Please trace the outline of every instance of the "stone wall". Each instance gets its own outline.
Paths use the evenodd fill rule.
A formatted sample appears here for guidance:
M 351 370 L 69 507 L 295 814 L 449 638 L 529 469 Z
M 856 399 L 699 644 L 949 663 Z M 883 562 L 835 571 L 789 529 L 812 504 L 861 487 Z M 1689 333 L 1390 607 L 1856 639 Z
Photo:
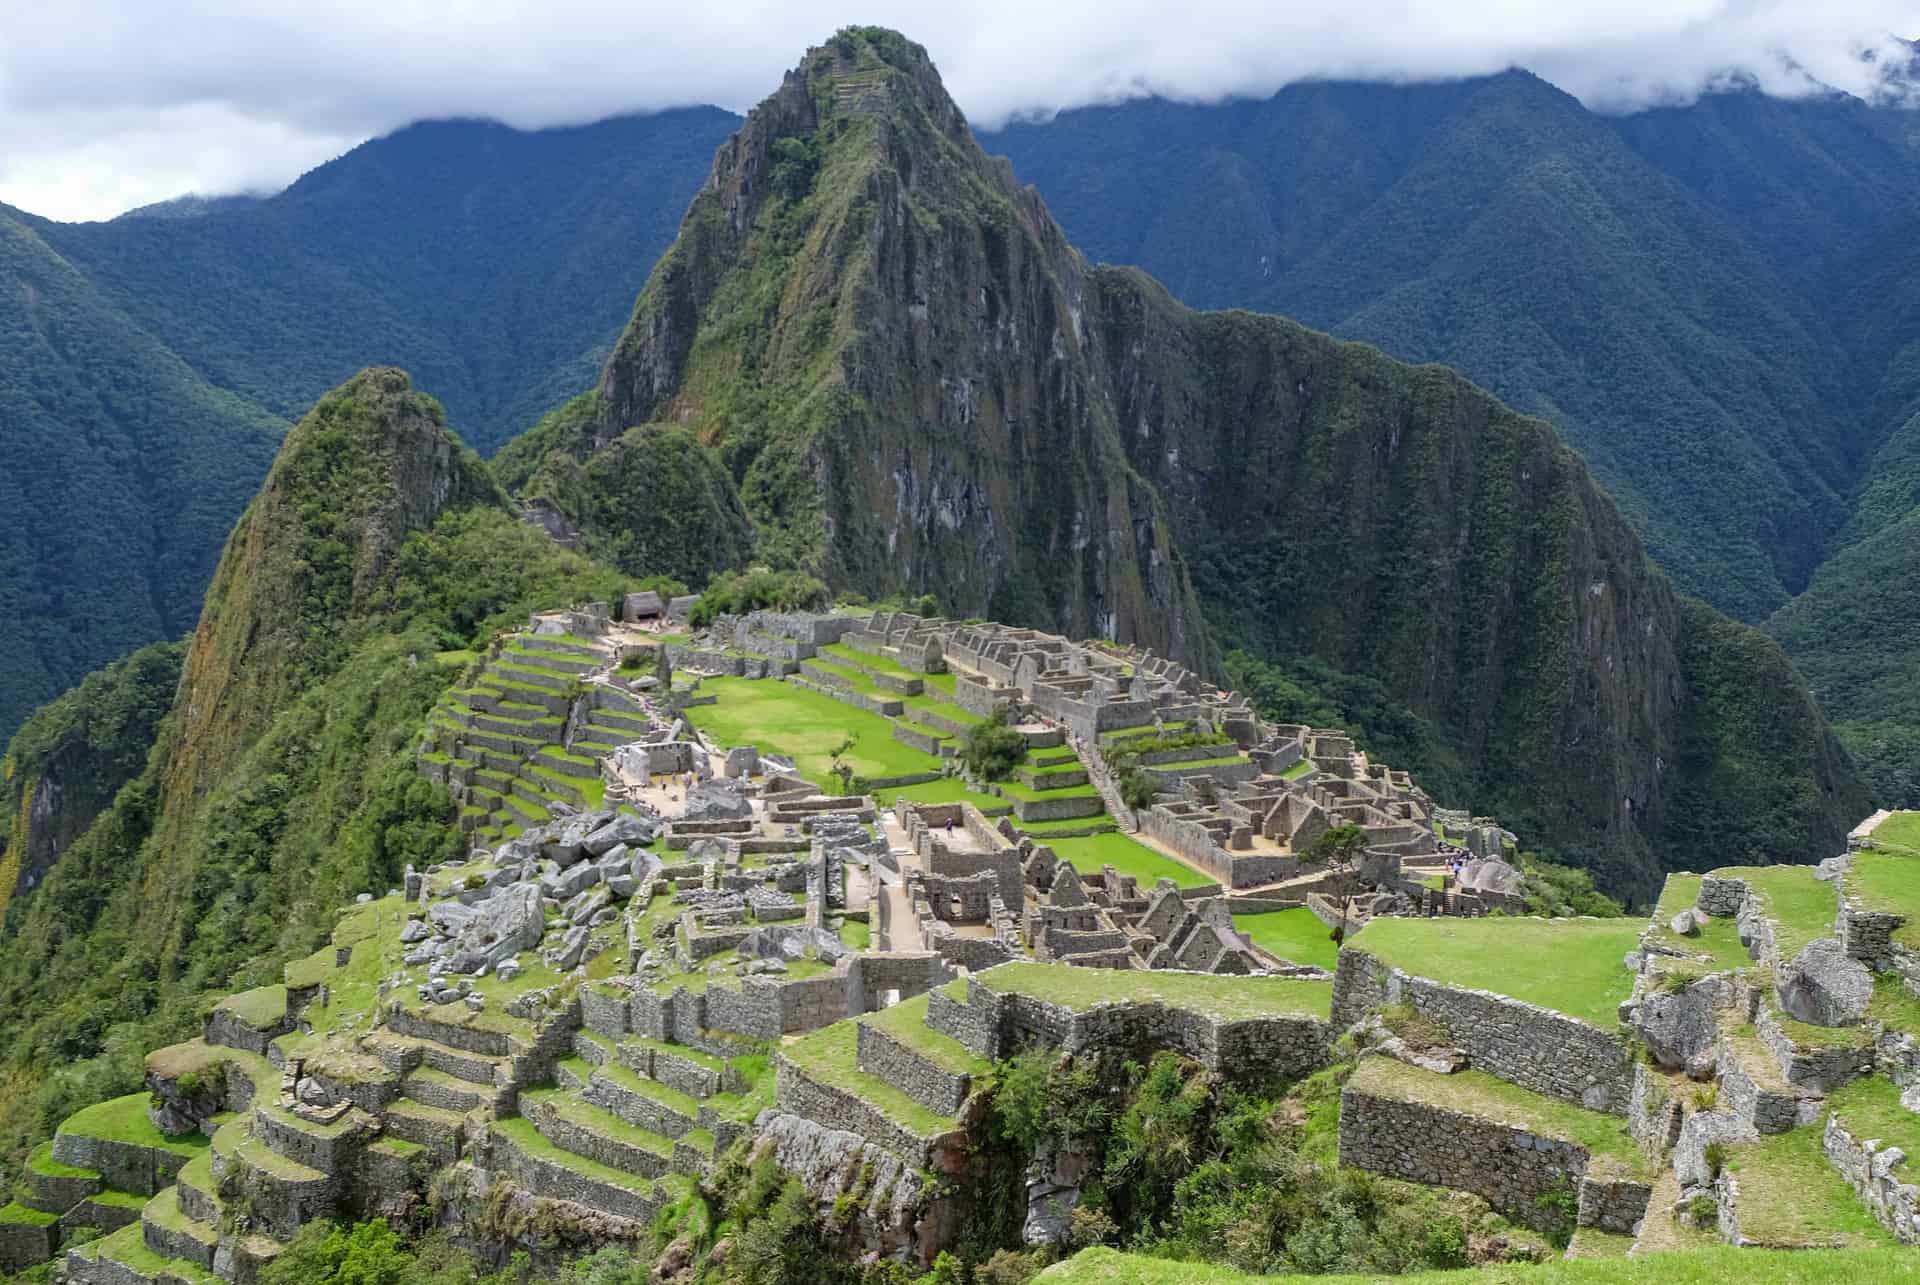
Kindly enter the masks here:
M 1830 1164 L 1848 1182 L 1875 1217 L 1904 1245 L 1920 1244 L 1920 1187 L 1910 1184 L 1906 1154 L 1899 1148 L 1856 1136 L 1838 1115 L 1829 1115 L 1823 1135 L 1823 1150 Z
M 885 1032 L 867 1023 L 857 1025 L 857 1060 L 861 1070 L 885 1080 L 928 1109 L 944 1115 L 957 1115 L 971 1090 L 971 1076 L 950 1072 L 917 1053 Z
M 1333 1012 L 1335 1029 L 1345 1029 L 1382 1004 L 1409 1003 L 1424 1016 L 1439 1022 L 1475 1066 L 1526 1089 L 1611 1114 L 1625 1114 L 1632 1091 L 1631 1057 L 1624 1039 L 1559 1013 L 1490 992 L 1452 988 L 1396 970 L 1351 945 L 1340 952 L 1334 985 Z
M 1609 1179 L 1586 1184 L 1590 1155 L 1584 1147 L 1455 1111 L 1366 1094 L 1349 1085 L 1343 1092 L 1339 1126 L 1339 1163 L 1402 1180 L 1472 1192 L 1517 1223 L 1549 1231 L 1560 1218 L 1545 1198 L 1561 1192 L 1576 1201 L 1578 1224 L 1613 1232 L 1631 1232 L 1645 1211 L 1650 1192 L 1646 1185 Z
M 119 1190 L 151 1196 L 172 1182 L 187 1158 L 165 1149 L 70 1134 L 56 1134 L 52 1157 L 60 1163 L 100 1173 L 106 1186 Z
M 844 977 L 846 1016 L 856 1016 L 882 1008 L 881 997 L 888 992 L 897 992 L 899 1001 L 912 998 L 947 980 L 950 975 L 933 952 L 882 954 L 868 952 L 852 956 Z M 876 903 L 883 921 L 888 914 L 888 899 L 882 897 Z
M 476 1158 L 487 1168 L 552 1199 L 565 1200 L 649 1224 L 663 1203 L 652 1188 L 636 1189 L 626 1185 L 589 1179 L 571 1167 L 522 1152 L 505 1135 L 490 1129 Z
M 934 1149 L 931 1141 L 906 1131 L 854 1092 L 815 1080 L 782 1054 L 776 1058 L 776 1104 L 779 1109 L 799 1115 L 824 1127 L 855 1134 L 918 1167 L 930 1165 Z
M 25 1223 L 8 1222 L 0 1224 L 0 1271 L 13 1272 L 44 1262 L 54 1254 L 59 1230 L 59 1223 L 50 1223 L 43 1226 Z
M 945 1013 L 965 1034 L 939 1027 L 982 1056 L 996 1060 L 1034 1042 L 1075 1054 L 1103 1048 L 1173 1049 L 1229 1079 L 1257 1082 L 1276 1077 L 1294 1078 L 1321 1068 L 1329 1058 L 1333 1032 L 1327 1023 L 1304 1017 L 1270 1017 L 1228 1022 L 1154 1002 L 1104 1004 L 1079 1012 L 1022 994 L 997 994 L 977 975 L 970 982 L 968 1007 L 982 1010 L 978 1018 L 961 1019 Z

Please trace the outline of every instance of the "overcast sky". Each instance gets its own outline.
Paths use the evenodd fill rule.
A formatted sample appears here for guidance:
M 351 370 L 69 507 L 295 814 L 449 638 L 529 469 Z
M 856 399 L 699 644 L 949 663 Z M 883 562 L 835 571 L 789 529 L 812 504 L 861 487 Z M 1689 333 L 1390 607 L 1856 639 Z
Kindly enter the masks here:
M 0 0 L 0 200 L 56 219 L 96 219 L 181 193 L 274 190 L 357 143 L 422 117 L 492 116 L 523 128 L 585 122 L 622 112 L 707 102 L 742 111 L 767 94 L 803 50 L 850 21 L 895 26 L 928 47 L 955 97 L 976 124 L 1152 93 L 1193 100 L 1268 92 L 1305 78 L 1437 79 L 1525 66 L 1603 111 L 1688 99 L 1740 75 L 1777 94 L 1805 93 L 1820 82 L 1867 97 L 1877 92 L 1876 66 L 1920 26 L 1916 0 L 1088 0 L 792 1 L 762 0 L 192 0 Z

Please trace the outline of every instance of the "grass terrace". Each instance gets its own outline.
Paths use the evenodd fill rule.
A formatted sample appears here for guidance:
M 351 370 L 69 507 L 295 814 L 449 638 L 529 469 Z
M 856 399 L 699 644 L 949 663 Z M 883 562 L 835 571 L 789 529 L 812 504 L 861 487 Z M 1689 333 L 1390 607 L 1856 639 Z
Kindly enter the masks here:
M 1160 971 L 1122 971 L 1017 961 L 1002 964 L 975 975 L 975 979 L 995 993 L 1025 995 L 1076 1011 L 1085 1011 L 1108 1002 L 1159 1003 L 1196 1012 L 1224 1022 L 1266 1017 L 1305 1017 L 1324 1021 L 1330 1018 L 1331 984 L 1325 981 L 1272 977 L 1227 977 Z
M 814 1081 L 853 1093 L 898 1125 L 919 1137 L 932 1138 L 951 1132 L 959 1126 L 956 1118 L 926 1108 L 886 1081 L 861 1071 L 858 1066 L 856 1022 L 840 1021 L 805 1036 L 781 1049 L 782 1054 Z
M 1674 961 L 1667 962 L 1666 969 L 1704 974 L 1747 967 L 1752 963 L 1746 947 L 1739 942 L 1737 922 L 1732 918 L 1704 918 L 1697 937 L 1682 937 L 1667 926 L 1674 916 L 1693 906 L 1697 900 L 1702 876 L 1695 874 L 1673 874 L 1668 877 L 1659 902 L 1653 914 L 1650 941 L 1670 949 L 1687 953 L 1712 955 L 1712 963 L 1704 969 Z
M 1893 941 L 1909 949 L 1920 950 L 1920 813 L 1900 812 L 1886 819 L 1873 831 L 1871 847 L 1855 853 L 1846 877 L 1846 891 L 1870 909 L 1904 916 L 1907 922 L 1895 931 Z
M 1009 809 L 1004 799 L 975 792 L 960 777 L 944 777 L 940 780 L 916 785 L 875 791 L 876 800 L 885 808 L 899 798 L 918 803 L 934 804 L 962 802 L 972 804 L 988 815 L 1003 814 Z
M 1294 780 L 1307 776 L 1314 770 L 1314 766 L 1310 760 L 1303 757 L 1280 773 L 1281 780 Z
M 162 1149 L 191 1158 L 207 1146 L 209 1141 L 204 1134 L 190 1133 L 174 1137 L 161 1133 L 148 1117 L 149 1093 L 142 1091 L 94 1105 L 69 1116 L 58 1128 L 57 1134 L 100 1139 L 155 1149 Z
M 148 1279 L 166 1279 L 184 1282 L 188 1285 L 221 1285 L 220 1278 L 194 1263 L 157 1254 L 145 1244 L 143 1223 L 136 1221 L 100 1239 L 80 1247 L 73 1252 L 89 1261 L 119 1264 Z
M 1376 1097 L 1421 1104 L 1495 1121 L 1530 1132 L 1572 1142 L 1582 1147 L 1611 1170 L 1643 1179 L 1652 1177 L 1650 1165 L 1631 1136 L 1625 1119 L 1548 1098 L 1476 1069 L 1445 1075 L 1427 1071 L 1384 1056 L 1366 1057 L 1348 1081 L 1347 1087 Z
M 1292 963 L 1315 966 L 1331 970 L 1336 967 L 1338 948 L 1329 936 L 1329 929 L 1305 907 L 1287 910 L 1234 914 L 1232 920 L 1235 928 L 1249 937 L 1255 946 Z
M 843 643 L 835 643 L 819 646 L 817 659 L 844 668 L 862 668 L 903 678 L 926 678 L 922 674 L 889 657 L 868 654 Z
M 1631 995 L 1632 977 L 1623 966 L 1624 956 L 1635 948 L 1643 922 L 1637 919 L 1543 918 L 1436 919 L 1375 918 L 1352 946 L 1406 972 L 1454 987 L 1485 990 L 1545 1007 L 1611 1032 L 1617 1025 L 1617 1006 Z
M 1833 935 L 1837 912 L 1837 896 L 1833 884 L 1816 880 L 1812 866 L 1778 865 L 1774 866 L 1732 868 L 1711 872 L 1719 876 L 1741 879 L 1766 899 L 1769 919 L 1773 922 L 1776 949 L 1780 960 L 1791 960 L 1816 939 Z
M 830 779 L 831 749 L 848 735 L 856 742 L 843 759 L 857 774 L 875 779 L 942 770 L 942 760 L 893 739 L 889 719 L 811 690 L 780 681 L 722 677 L 703 680 L 699 692 L 717 697 L 716 704 L 692 706 L 684 712 L 691 723 L 723 746 L 753 744 L 763 750 L 790 756 L 802 776 L 824 786 Z
M 1150 892 L 1160 878 L 1171 878 L 1181 888 L 1210 886 L 1216 881 L 1185 863 L 1165 855 L 1125 834 L 1112 832 L 1088 836 L 1055 838 L 1040 834 L 1035 836 L 1082 874 L 1098 873 L 1106 865 L 1112 865 L 1120 874 L 1134 876 L 1143 892 Z M 1084 825 L 1097 818 L 1085 818 L 1079 822 Z
M 1825 1107 L 1839 1116 L 1842 1123 L 1856 1139 L 1878 1139 L 1889 1145 L 1898 1146 L 1910 1156 L 1920 1156 L 1920 1115 L 1906 1109 L 1900 1103 L 1901 1089 L 1886 1078 L 1876 1074 L 1851 1081 L 1828 1097 Z
M 981 1076 L 992 1070 L 991 1063 L 974 1054 L 956 1040 L 932 1029 L 926 1023 L 929 998 L 923 994 L 857 1020 L 874 1027 L 949 1073 Z
M 494 1121 L 490 1127 L 503 1136 L 524 1154 L 534 1158 L 545 1160 L 593 1180 L 645 1194 L 653 1190 L 653 1181 L 600 1163 L 557 1147 L 524 1118 L 515 1117 Z
M 1822 1150 L 1823 1125 L 1815 1124 L 1728 1148 L 1726 1164 L 1738 1181 L 1738 1218 L 1742 1234 L 1769 1247 L 1818 1247 L 1861 1248 L 1891 1244 L 1893 1240 L 1861 1203 L 1850 1185 L 1830 1166 Z

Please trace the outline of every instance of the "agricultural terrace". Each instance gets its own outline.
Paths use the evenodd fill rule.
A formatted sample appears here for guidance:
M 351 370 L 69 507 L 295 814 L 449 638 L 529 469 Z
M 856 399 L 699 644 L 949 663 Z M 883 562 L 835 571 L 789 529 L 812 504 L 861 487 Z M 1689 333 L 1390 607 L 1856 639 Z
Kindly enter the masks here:
M 1632 976 L 1623 965 L 1625 955 L 1636 948 L 1643 921 L 1636 918 L 1605 919 L 1569 918 L 1410 919 L 1376 918 L 1348 944 L 1410 974 L 1455 987 L 1486 990 L 1544 1007 L 1610 1031 L 1617 1025 L 1617 1006 L 1631 996 Z

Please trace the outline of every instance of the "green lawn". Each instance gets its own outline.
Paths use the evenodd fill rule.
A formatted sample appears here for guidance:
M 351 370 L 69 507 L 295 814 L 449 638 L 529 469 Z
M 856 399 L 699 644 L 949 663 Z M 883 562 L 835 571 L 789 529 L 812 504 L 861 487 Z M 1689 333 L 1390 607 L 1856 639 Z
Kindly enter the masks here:
M 1088 1249 L 1039 1273 L 1035 1285 L 1256 1285 L 1358 1285 L 1391 1281 L 1395 1285 L 1724 1285 L 1731 1280 L 1747 1285 L 1909 1285 L 1920 1282 L 1920 1256 L 1907 1249 L 1764 1251 L 1720 1245 L 1714 1247 L 1666 1252 L 1635 1259 L 1555 1259 L 1542 1263 L 1506 1263 L 1449 1271 L 1416 1272 L 1404 1275 L 1249 1275 L 1227 1267 L 1171 1261 L 1100 1248 Z
M 1625 1119 L 1566 1103 L 1526 1090 L 1482 1071 L 1468 1070 L 1444 1076 L 1383 1056 L 1367 1057 L 1349 1080 L 1347 1088 L 1390 1100 L 1424 1104 L 1469 1114 L 1583 1146 L 1594 1157 L 1638 1177 L 1649 1178 L 1648 1164 L 1629 1132 Z
M 1865 1248 L 1893 1243 L 1890 1236 L 1863 1206 L 1850 1186 L 1828 1163 L 1822 1149 L 1823 1124 L 1816 1124 L 1727 1148 L 1727 1165 L 1735 1173 L 1739 1189 L 1738 1214 L 1742 1233 L 1768 1246 Z
M 1281 779 L 1292 780 L 1306 776 L 1314 770 L 1314 766 L 1311 760 L 1303 757 L 1280 773 Z
M 1143 892 L 1150 892 L 1161 877 L 1171 878 L 1181 888 L 1209 886 L 1217 882 L 1195 869 L 1144 845 L 1126 834 L 1111 832 L 1089 836 L 1055 838 L 1036 835 L 1061 858 L 1083 873 L 1097 873 L 1106 865 L 1113 865 L 1120 874 L 1134 876 Z
M 1098 797 L 1098 791 L 1092 784 L 1040 790 L 1033 789 L 1015 780 L 1008 780 L 993 783 L 1008 797 L 1030 802 L 1055 799 Z
M 68 1117 L 59 1127 L 58 1134 L 94 1138 L 171 1151 L 190 1158 L 208 1145 L 207 1136 L 192 1132 L 175 1138 L 164 1135 L 153 1125 L 147 1113 L 151 1095 L 143 1091 L 88 1107 Z
M 256 988 L 225 997 L 217 1006 L 220 1011 L 230 1014 L 242 1023 L 257 1030 L 267 1030 L 286 1020 L 288 1008 L 288 989 L 283 983 Z
M 1632 977 L 1623 966 L 1624 955 L 1635 948 L 1643 922 L 1637 919 L 1536 919 L 1532 918 L 1422 919 L 1380 917 L 1371 921 L 1352 946 L 1411 974 L 1453 986 L 1485 990 L 1546 1007 L 1609 1031 L 1617 1027 L 1617 1005 L 1630 996 Z
M 700 693 L 717 697 L 717 704 L 690 707 L 684 712 L 691 723 L 724 747 L 747 744 L 792 758 L 802 776 L 824 786 L 830 782 L 831 749 L 847 736 L 856 741 L 843 760 L 858 774 L 867 777 L 891 777 L 941 770 L 942 761 L 891 738 L 890 720 L 813 691 L 776 680 L 754 680 L 722 677 L 703 680 Z
M 997 993 L 1024 994 L 1077 1011 L 1112 1002 L 1158 1002 L 1228 1021 L 1270 1016 L 1298 1016 L 1326 1020 L 1330 1013 L 1331 983 L 1295 978 L 1214 976 L 1162 971 L 1122 971 L 1017 961 L 999 965 L 974 976 L 977 981 Z
M 1249 936 L 1254 945 L 1292 963 L 1333 969 L 1337 962 L 1337 948 L 1330 938 L 1328 928 L 1308 910 L 1303 907 L 1289 910 L 1235 914 L 1232 918 L 1235 928 Z
M 1876 848 L 1887 849 L 1904 849 L 1920 856 L 1920 811 L 1898 811 L 1889 816 L 1872 832 L 1871 841 Z
M 939 780 L 911 786 L 875 791 L 875 797 L 882 806 L 889 806 L 898 799 L 930 804 L 960 802 L 971 803 L 982 809 L 993 809 L 1003 813 L 1008 806 L 1005 800 L 973 791 L 961 777 L 945 777 Z
M 838 935 L 843 944 L 857 952 L 867 951 L 871 945 L 871 927 L 868 922 L 849 918 L 842 924 Z
M 1834 934 L 1837 915 L 1837 895 L 1833 883 L 1815 880 L 1812 866 L 1780 865 L 1775 866 L 1730 868 L 1711 873 L 1743 880 L 1767 900 L 1768 916 L 1775 925 L 1775 944 L 1779 960 L 1792 961 L 1811 941 Z

